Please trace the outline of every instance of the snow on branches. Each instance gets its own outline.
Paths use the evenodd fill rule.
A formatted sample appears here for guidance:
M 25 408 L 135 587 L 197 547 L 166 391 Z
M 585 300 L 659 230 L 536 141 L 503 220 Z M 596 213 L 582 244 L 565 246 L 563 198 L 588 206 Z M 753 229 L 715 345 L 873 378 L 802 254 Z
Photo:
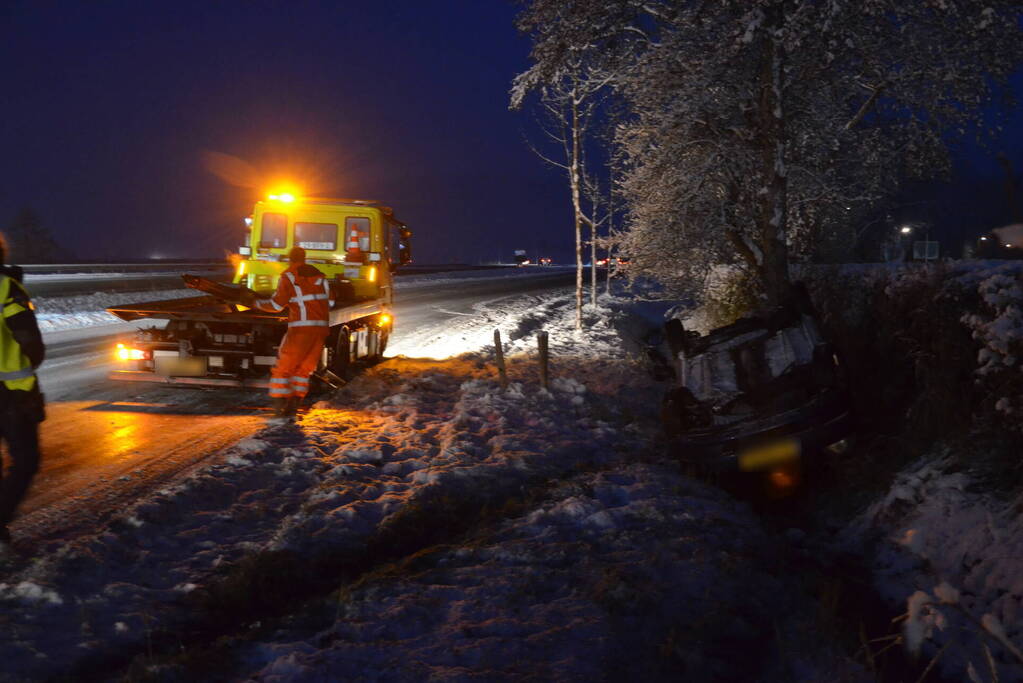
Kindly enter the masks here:
M 519 27 L 533 38 L 532 67 L 516 80 L 512 101 L 585 65 L 599 64 L 618 103 L 612 155 L 623 160 L 624 174 L 618 186 L 628 205 L 628 231 L 622 251 L 630 256 L 632 270 L 681 287 L 695 282 L 716 263 L 737 262 L 747 268 L 768 300 L 776 299 L 786 285 L 788 260 L 813 258 L 824 234 L 842 224 L 851 243 L 850 215 L 895 189 L 902 178 L 928 176 L 947 169 L 950 136 L 978 128 L 979 109 L 1019 61 L 1006 46 L 1019 43 L 1019 6 L 1007 0 L 855 0 L 722 0 L 712 3 L 681 0 L 532 0 L 520 16 Z
M 980 283 L 978 290 L 986 310 L 983 314 L 968 314 L 963 316 L 962 321 L 972 332 L 973 338 L 982 344 L 977 357 L 978 366 L 976 373 L 979 381 L 983 382 L 991 388 L 995 413 L 1016 417 L 1023 409 L 1023 283 L 1022 276 L 1000 273 L 988 277 Z M 1008 423 L 1018 430 L 1022 428 L 1018 419 L 1011 419 Z

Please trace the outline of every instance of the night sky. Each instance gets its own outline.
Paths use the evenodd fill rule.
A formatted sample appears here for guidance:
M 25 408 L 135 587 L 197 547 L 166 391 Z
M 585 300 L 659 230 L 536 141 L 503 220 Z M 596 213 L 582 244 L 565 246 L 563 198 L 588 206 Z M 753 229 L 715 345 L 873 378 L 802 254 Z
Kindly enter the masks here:
M 563 177 L 537 159 L 522 141 L 528 115 L 507 110 L 510 80 L 528 66 L 529 42 L 513 28 L 517 5 L 509 0 L 380 0 L 376 2 L 0 2 L 0 58 L 3 64 L 3 112 L 0 116 L 0 226 L 8 225 L 19 208 L 32 207 L 61 243 L 84 259 L 220 256 L 238 247 L 252 202 L 278 180 L 290 180 L 311 193 L 384 200 L 414 229 L 417 262 L 508 260 L 516 247 L 567 261 L 571 256 L 570 212 Z M 972 149 L 957 169 L 957 186 L 933 195 L 960 212 L 958 218 L 932 200 L 929 209 L 951 239 L 1010 221 L 997 168 L 987 152 Z M 1023 173 L 1018 129 L 1000 143 Z
M 510 260 L 514 248 L 549 251 L 557 258 L 570 257 L 570 209 L 561 177 L 533 155 L 523 142 L 524 114 L 507 111 L 511 79 L 528 65 L 529 42 L 514 29 L 515 4 L 501 0 L 381 0 L 377 2 L 28 2 L 0 3 L 0 59 L 5 66 L 0 141 L 0 227 L 9 224 L 20 207 L 32 207 L 58 239 L 82 258 L 219 256 L 238 247 L 252 202 L 277 179 L 290 179 L 312 193 L 383 200 L 414 230 L 417 262 Z M 210 152 L 242 159 L 223 180 L 211 171 Z

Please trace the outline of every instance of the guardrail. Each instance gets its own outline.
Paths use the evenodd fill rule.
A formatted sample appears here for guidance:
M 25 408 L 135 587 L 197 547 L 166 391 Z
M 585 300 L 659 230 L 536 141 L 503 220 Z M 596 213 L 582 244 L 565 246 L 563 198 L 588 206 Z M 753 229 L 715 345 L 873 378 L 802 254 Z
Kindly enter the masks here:
M 28 274 L 143 272 L 184 271 L 191 269 L 216 270 L 230 270 L 234 267 L 226 261 L 175 261 L 167 260 L 154 262 L 97 263 L 59 264 L 17 264 Z M 417 264 L 402 266 L 396 274 L 421 274 L 470 270 L 479 270 L 514 267 L 514 264 Z
M 180 270 L 192 268 L 217 269 L 222 268 L 227 270 L 232 268 L 231 264 L 225 261 L 191 261 L 187 262 L 167 261 L 158 262 L 110 263 L 47 264 L 17 264 L 27 273 L 40 273 L 93 272 L 97 273 L 112 272 L 136 272 Z

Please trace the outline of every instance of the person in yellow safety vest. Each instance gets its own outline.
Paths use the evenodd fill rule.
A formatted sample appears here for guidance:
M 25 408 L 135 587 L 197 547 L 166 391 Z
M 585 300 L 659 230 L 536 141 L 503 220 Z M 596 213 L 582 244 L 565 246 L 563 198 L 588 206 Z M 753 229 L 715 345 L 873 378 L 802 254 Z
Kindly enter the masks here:
M 0 441 L 6 443 L 11 466 L 5 474 L 0 462 L 0 546 L 10 543 L 11 537 L 8 527 L 20 502 L 25 496 L 39 465 L 38 423 L 44 419 L 44 402 L 34 370 L 43 362 L 45 350 L 28 294 L 21 283 L 21 268 L 4 265 L 6 254 L 6 243 L 0 235 L 0 299 L 3 307 L 0 322 Z
M 269 393 L 273 403 L 275 417 L 294 416 L 309 390 L 310 375 L 316 368 L 329 332 L 329 311 L 333 304 L 329 283 L 323 273 L 305 261 L 305 249 L 295 246 L 289 253 L 290 267 L 281 275 L 275 295 L 268 299 L 255 299 L 255 306 L 263 310 L 279 312 L 288 307 L 288 329 L 279 347 L 278 360 L 271 373 Z

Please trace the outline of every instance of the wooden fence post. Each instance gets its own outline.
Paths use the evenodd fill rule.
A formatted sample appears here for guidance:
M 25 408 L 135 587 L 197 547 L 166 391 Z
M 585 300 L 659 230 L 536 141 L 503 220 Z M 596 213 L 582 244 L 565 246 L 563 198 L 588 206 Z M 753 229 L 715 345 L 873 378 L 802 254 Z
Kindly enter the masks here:
M 541 385 L 544 389 L 548 389 L 549 367 L 549 356 L 548 333 L 547 331 L 542 330 L 538 332 L 538 342 L 540 362 L 540 377 Z
M 494 331 L 494 339 L 496 360 L 499 373 L 500 381 L 502 388 L 507 388 L 508 384 L 502 344 L 501 339 L 500 331 L 496 329 Z

